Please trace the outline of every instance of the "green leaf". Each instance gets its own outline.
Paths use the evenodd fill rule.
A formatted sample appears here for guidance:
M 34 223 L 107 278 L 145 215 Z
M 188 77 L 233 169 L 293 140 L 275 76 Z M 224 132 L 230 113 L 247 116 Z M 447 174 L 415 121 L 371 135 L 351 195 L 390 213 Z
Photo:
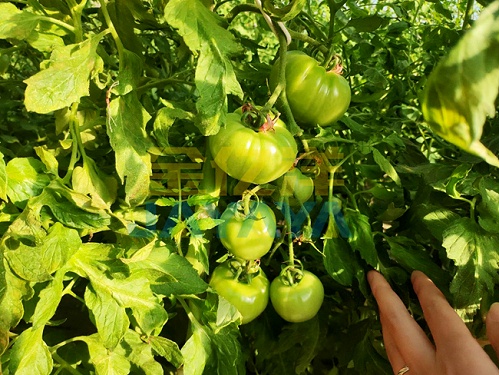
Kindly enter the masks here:
M 47 67 L 24 81 L 27 85 L 25 93 L 25 105 L 27 110 L 42 114 L 46 114 L 56 110 L 71 106 L 72 103 L 79 102 L 82 97 L 89 95 L 89 81 L 92 73 L 100 58 L 96 52 L 98 46 L 100 41 L 105 34 L 104 32 L 82 42 L 78 44 L 74 44 L 55 49 L 51 55 L 50 60 L 45 61 L 44 67 Z
M 41 17 L 27 11 L 19 10 L 14 4 L 6 3 L 2 3 L 0 6 L 0 39 L 6 39 L 11 38 L 21 40 L 28 38 L 34 30 L 37 27 Z
M 342 285 L 347 286 L 351 286 L 355 275 L 355 270 L 356 260 L 351 248 L 345 240 L 338 235 L 334 238 L 328 239 L 324 239 L 324 265 L 328 274 L 336 281 Z
M 399 176 L 395 169 L 385 156 L 384 156 L 375 148 L 372 149 L 374 160 L 379 166 L 383 172 L 384 172 L 399 186 L 403 185 L 402 184 Z
M 139 333 L 131 330 L 128 330 L 120 344 L 114 351 L 118 354 L 120 354 L 128 360 L 131 364 L 131 369 L 130 373 L 134 374 L 138 373 L 146 375 L 155 375 L 164 373 L 163 369 L 160 363 L 155 360 L 154 355 L 154 348 L 150 341 L 150 337 L 146 338 L 142 338 Z
M 178 369 L 182 365 L 183 361 L 183 357 L 177 343 L 171 340 L 161 336 L 149 336 L 148 341 L 156 354 L 164 358 Z
M 153 249 L 147 259 L 129 264 L 130 269 L 134 274 L 146 277 L 150 280 L 152 290 L 156 293 L 164 296 L 177 295 L 184 295 L 199 294 L 204 292 L 208 289 L 208 284 L 200 278 L 197 272 L 185 258 L 176 254 L 170 254 L 159 247 Z
M 39 195 L 43 190 L 43 188 L 49 184 L 50 180 L 49 176 L 46 175 L 44 166 L 38 159 L 30 158 L 16 158 L 9 161 L 6 166 L 5 171 L 7 175 L 7 194 L 14 204 L 15 204 L 23 208 L 29 198 Z
M 344 212 L 344 217 L 351 234 L 348 240 L 352 249 L 358 251 L 363 259 L 371 266 L 376 267 L 378 263 L 378 257 L 371 228 L 369 221 L 369 217 L 366 216 L 357 211 L 346 209 Z
M 204 135 L 212 135 L 217 133 L 220 127 L 224 122 L 227 111 L 227 94 L 233 94 L 242 99 L 243 92 L 236 77 L 232 63 L 229 59 L 231 55 L 241 52 L 241 48 L 231 33 L 219 25 L 221 21 L 198 0 L 170 0 L 167 5 L 164 13 L 166 21 L 178 31 L 191 51 L 199 54 L 195 76 L 196 87 L 200 98 L 195 104 L 200 116 L 197 126 Z
M 169 133 L 171 128 L 174 124 L 177 119 L 192 119 L 194 115 L 182 109 L 178 108 L 172 103 L 163 100 L 162 103 L 166 106 L 159 109 L 156 115 L 153 126 L 154 137 L 158 142 L 160 147 L 168 148 L 172 146 L 170 146 L 169 137 Z
M 499 213 L 498 209 L 499 205 L 499 183 L 489 178 L 485 177 L 479 180 L 479 184 L 480 194 L 482 198 L 481 202 L 478 204 L 477 209 L 479 213 L 478 221 L 481 227 L 486 230 L 493 233 L 499 233 Z
M 2 353 L 7 347 L 10 334 L 7 336 L 3 336 L 3 333 L 7 334 L 11 328 L 17 326 L 24 314 L 23 300 L 30 299 L 33 295 L 35 293 L 27 281 L 21 279 L 12 273 L 9 267 L 6 267 L 5 272 L 5 282 L 4 295 L 2 299 L 0 299 L 0 336 L 0 353 Z
M 85 336 L 82 338 L 85 342 L 87 344 L 90 356 L 90 361 L 94 366 L 97 375 L 126 375 L 130 374 L 131 365 L 126 356 L 116 351 L 112 351 L 105 347 L 98 335 L 92 335 L 90 336 Z
M 443 241 L 443 233 L 452 223 L 461 217 L 455 212 L 449 209 L 438 206 L 429 205 L 425 204 L 422 204 L 417 207 L 417 211 L 421 212 L 423 222 L 432 235 L 440 241 Z
M 10 355 L 9 369 L 9 373 L 23 375 L 31 375 L 35 374 L 40 375 L 47 375 L 51 374 L 53 367 L 53 361 L 49 350 L 42 338 L 43 329 L 38 329 L 28 328 L 21 333 L 16 339 Z
M 97 280 L 94 283 L 88 286 L 85 292 L 85 304 L 91 312 L 96 325 L 100 341 L 105 348 L 112 349 L 116 347 L 122 339 L 129 327 L 130 322 L 125 310 L 112 296 L 105 288 L 101 288 Z
M 59 182 L 54 180 L 33 203 L 39 205 L 48 207 L 56 219 L 66 226 L 78 229 L 89 229 L 95 232 L 104 228 L 110 224 L 110 216 L 107 212 L 92 205 L 93 201 L 90 197 L 72 190 L 63 185 Z
M 141 204 L 148 197 L 149 191 L 149 183 L 151 171 L 151 160 L 150 155 L 147 151 L 152 144 L 146 132 L 145 128 L 150 116 L 140 102 L 135 91 L 134 91 L 110 101 L 109 112 L 110 119 L 107 132 L 110 139 L 111 145 L 115 152 L 116 162 L 116 170 L 120 178 L 122 183 L 125 183 L 126 203 L 132 207 Z
M 273 17 L 277 18 L 280 22 L 286 22 L 294 18 L 301 13 L 303 9 L 307 4 L 307 0 L 291 0 L 288 5 L 280 7 L 276 7 L 273 0 L 263 0 L 263 7 L 267 13 L 268 13 Z
M 93 160 L 88 157 L 84 159 L 83 166 L 78 166 L 73 170 L 72 181 L 73 189 L 77 192 L 88 195 L 92 198 L 92 205 L 107 210 L 116 199 L 117 195 L 117 182 L 113 177 L 105 175 L 97 166 Z
M 6 164 L 4 159 L 4 155 L 0 152 L 0 199 L 6 201 L 7 201 L 7 192 L 8 186 L 7 177 Z
M 33 324 L 33 328 L 36 329 L 47 324 L 54 315 L 58 307 L 63 295 L 64 284 L 63 283 L 66 270 L 62 269 L 57 271 L 55 276 L 51 282 L 40 292 L 38 303 L 36 304 L 35 311 L 32 318 Z
M 359 18 L 352 19 L 347 23 L 346 27 L 353 27 L 359 32 L 372 32 L 376 30 L 383 24 L 384 18 L 377 15 L 368 16 Z
M 444 233 L 444 237 L 443 246 L 446 250 L 448 258 L 453 260 L 456 267 L 458 268 L 455 276 L 452 281 L 450 290 L 454 297 L 454 302 L 457 308 L 462 308 L 479 303 L 485 293 L 493 293 L 495 284 L 499 282 L 499 277 L 497 274 L 497 269 L 499 265 L 499 237 L 493 236 L 479 227 L 474 221 L 469 218 L 463 218 L 451 224 Z
M 141 331 L 148 335 L 163 327 L 167 320 L 168 316 L 158 297 L 153 294 L 148 279 L 139 273 L 131 272 L 124 263 L 116 260 L 116 250 L 107 248 L 108 254 L 114 254 L 108 261 L 106 257 L 99 259 L 98 251 L 105 252 L 107 246 L 102 244 L 94 246 L 84 246 L 71 260 L 72 266 L 71 270 L 90 280 L 91 285 L 87 289 L 85 298 L 89 298 L 89 308 L 93 311 L 99 332 L 105 333 L 109 347 L 115 346 L 125 331 L 125 324 L 128 328 L 126 309 L 130 309 L 135 323 Z M 119 316 L 118 329 L 113 329 L 106 326 L 113 323 L 114 315 Z M 128 276 L 112 278 L 109 275 L 122 274 Z M 107 269 L 106 273 L 102 272 Z
M 79 248 L 81 244 L 80 236 L 76 230 L 67 228 L 59 223 L 55 223 L 50 229 L 47 235 L 40 244 L 40 241 L 34 246 L 30 246 L 20 243 L 18 249 L 5 252 L 5 257 L 13 271 L 20 277 L 28 281 L 37 282 L 42 282 L 52 279 L 51 274 L 60 269 Z
M 440 62 L 431 74 L 426 84 L 422 104 L 423 114 L 431 129 L 438 135 L 466 151 L 482 158 L 488 163 L 495 166 L 499 166 L 499 159 L 480 142 L 484 124 L 487 116 L 493 117 L 496 112 L 495 102 L 499 88 L 499 3 L 495 2 L 483 10 L 479 18 L 447 56 Z
M 198 324 L 193 325 L 193 330 L 192 334 L 181 349 L 181 352 L 184 359 L 184 363 L 183 370 L 185 375 L 203 375 L 206 364 L 212 355 L 212 349 L 210 337 L 206 328 Z
M 448 287 L 450 279 L 448 272 L 435 263 L 428 252 L 414 241 L 406 237 L 400 236 L 385 238 L 390 248 L 390 255 L 397 263 L 405 268 L 410 272 L 417 270 L 424 272 L 442 291 L 445 291 Z

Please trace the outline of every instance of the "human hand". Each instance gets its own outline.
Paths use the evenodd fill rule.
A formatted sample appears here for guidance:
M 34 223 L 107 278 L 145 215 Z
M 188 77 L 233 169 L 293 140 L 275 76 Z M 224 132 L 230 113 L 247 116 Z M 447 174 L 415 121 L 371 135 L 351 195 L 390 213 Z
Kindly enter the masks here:
M 499 374 L 499 370 L 487 354 L 472 335 L 464 323 L 447 301 L 444 295 L 424 273 L 418 271 L 414 271 L 411 278 L 414 290 L 418 297 L 424 316 L 432 335 L 434 343 L 432 343 L 422 329 L 411 316 L 403 303 L 382 275 L 376 271 L 369 271 L 367 278 L 374 296 L 378 304 L 385 348 L 393 370 L 394 374 L 421 375 L 486 375 L 492 375 Z M 488 338 L 495 351 L 499 354 L 499 304 L 493 304 L 488 312 L 486 320 L 486 330 Z

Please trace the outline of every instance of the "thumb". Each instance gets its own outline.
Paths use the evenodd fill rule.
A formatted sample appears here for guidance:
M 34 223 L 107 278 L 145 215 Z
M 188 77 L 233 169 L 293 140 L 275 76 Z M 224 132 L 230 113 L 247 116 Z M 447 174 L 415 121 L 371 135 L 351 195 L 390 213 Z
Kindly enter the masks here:
M 497 302 L 492 304 L 488 313 L 486 317 L 486 332 L 489 340 L 496 353 L 499 355 L 499 303 Z

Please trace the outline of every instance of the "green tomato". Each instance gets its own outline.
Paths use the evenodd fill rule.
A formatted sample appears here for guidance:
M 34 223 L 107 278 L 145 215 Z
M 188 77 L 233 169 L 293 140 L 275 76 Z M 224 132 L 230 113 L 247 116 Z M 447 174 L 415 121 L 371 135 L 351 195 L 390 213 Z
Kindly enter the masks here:
M 257 184 L 263 184 L 275 180 L 291 168 L 295 160 L 297 152 L 297 145 L 294 138 L 280 119 L 276 120 L 272 130 L 267 128 L 254 129 L 246 125 L 241 119 L 241 113 L 229 113 L 224 125 L 217 134 L 209 137 L 208 142 L 209 149 L 218 167 L 230 176 L 241 181 Z
M 247 260 L 255 260 L 260 258 L 266 254 L 270 249 L 274 240 L 276 232 L 276 218 L 274 213 L 268 205 L 263 202 L 250 201 L 248 215 L 244 214 L 242 201 L 229 204 L 225 211 L 221 215 L 220 219 L 225 221 L 218 226 L 218 233 L 223 246 L 231 253 L 235 256 Z
M 322 283 L 318 277 L 309 271 L 304 269 L 302 278 L 298 281 L 291 285 L 288 285 L 287 280 L 281 275 L 273 280 L 270 287 L 270 299 L 273 306 L 277 313 L 286 321 L 295 323 L 307 321 L 315 316 L 322 305 L 324 298 L 324 288 Z
M 314 183 L 313 179 L 303 174 L 299 168 L 293 168 L 277 180 L 276 182 L 278 186 L 277 197 L 288 197 L 290 205 L 297 205 L 302 204 L 307 201 L 312 197 L 314 190 Z
M 242 316 L 242 324 L 249 323 L 260 315 L 265 309 L 268 304 L 269 298 L 269 281 L 261 268 L 257 274 L 253 275 L 250 279 L 248 283 L 242 282 L 237 279 L 228 262 L 218 266 L 213 270 L 209 284 L 221 296 L 235 306 Z
M 286 94 L 288 102 L 294 116 L 297 121 L 306 125 L 313 125 L 328 126 L 332 124 L 342 117 L 350 105 L 351 95 L 351 90 L 347 80 L 339 74 L 333 71 L 328 71 L 323 67 L 313 58 L 300 51 L 289 51 L 287 54 L 287 61 L 285 70 L 286 90 Z M 279 58 L 271 70 L 270 82 L 270 86 L 272 90 L 277 86 L 279 73 Z

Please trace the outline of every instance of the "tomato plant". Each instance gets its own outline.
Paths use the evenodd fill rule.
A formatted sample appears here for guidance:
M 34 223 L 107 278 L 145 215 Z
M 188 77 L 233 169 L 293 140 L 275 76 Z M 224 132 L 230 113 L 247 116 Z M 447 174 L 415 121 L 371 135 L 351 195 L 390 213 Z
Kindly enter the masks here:
M 219 219 L 224 220 L 218 227 L 218 233 L 223 246 L 231 253 L 235 256 L 247 260 L 253 260 L 258 259 L 265 255 L 270 249 L 275 238 L 276 232 L 276 218 L 274 213 L 270 207 L 264 202 L 258 202 L 253 200 L 247 204 L 243 201 L 230 203 Z
M 390 1 L 248 0 L 4 0 L 0 2 L 0 332 L 0 373 L 49 375 L 67 373 L 211 374 L 223 371 L 225 375 L 389 374 L 392 370 L 384 354 L 377 307 L 365 279 L 367 269 L 379 269 L 412 310 L 417 321 L 424 324 L 409 278 L 413 269 L 424 271 L 451 301 L 476 338 L 484 339 L 483 315 L 498 296 L 499 223 L 499 119 L 497 113 L 498 62 L 497 48 L 498 2 L 490 0 Z M 288 324 L 268 305 L 259 318 L 241 327 L 239 313 L 207 284 L 222 258 L 244 263 L 231 275 L 235 302 L 263 274 L 275 280 L 283 264 L 300 264 L 319 278 L 327 295 L 317 316 L 299 324 Z M 232 254 L 223 247 L 221 212 L 245 192 L 258 188 L 258 205 L 242 203 Z M 277 220 L 274 236 L 268 229 L 249 247 L 245 240 L 272 215 L 268 211 L 257 221 L 251 215 L 266 204 Z M 285 291 L 300 290 L 305 281 L 278 277 Z M 298 161 L 302 172 L 314 167 L 313 187 L 295 171 L 288 172 Z M 326 71 L 332 66 L 338 61 L 346 68 L 343 76 Z M 260 275 L 248 267 L 256 256 L 261 256 Z M 237 237 L 253 219 L 247 238 Z M 282 201 L 303 203 L 297 211 Z M 302 304 L 298 311 L 302 313 L 313 304 Z
M 242 181 L 258 184 L 268 183 L 278 178 L 291 168 L 295 160 L 297 152 L 297 145 L 293 137 L 282 120 L 268 117 L 263 123 L 254 128 L 243 120 L 240 113 L 228 114 L 224 125 L 217 134 L 209 137 L 208 143 L 215 162 L 222 170 L 232 177 Z
M 326 69 L 318 64 L 317 60 L 300 51 L 288 51 L 286 58 L 285 75 L 287 100 L 295 118 L 305 125 L 313 125 L 327 126 L 332 124 L 345 114 L 350 104 L 351 98 L 351 90 L 348 81 L 335 70 L 326 71 Z M 278 59 L 272 69 L 270 79 L 270 87 L 274 89 L 279 81 L 279 70 L 280 60 Z
M 236 271 L 231 268 L 230 260 L 214 268 L 209 284 L 215 289 L 215 291 L 235 306 L 242 316 L 242 324 L 246 324 L 257 318 L 266 309 L 269 299 L 269 282 L 264 272 L 260 269 L 253 273 L 238 275 Z
M 306 321 L 313 318 L 318 312 L 324 300 L 324 288 L 322 283 L 316 275 L 306 270 L 301 271 L 296 271 L 298 276 L 295 280 L 294 274 L 288 277 L 286 271 L 271 282 L 270 289 L 270 298 L 272 305 L 278 314 L 286 321 L 296 323 Z

